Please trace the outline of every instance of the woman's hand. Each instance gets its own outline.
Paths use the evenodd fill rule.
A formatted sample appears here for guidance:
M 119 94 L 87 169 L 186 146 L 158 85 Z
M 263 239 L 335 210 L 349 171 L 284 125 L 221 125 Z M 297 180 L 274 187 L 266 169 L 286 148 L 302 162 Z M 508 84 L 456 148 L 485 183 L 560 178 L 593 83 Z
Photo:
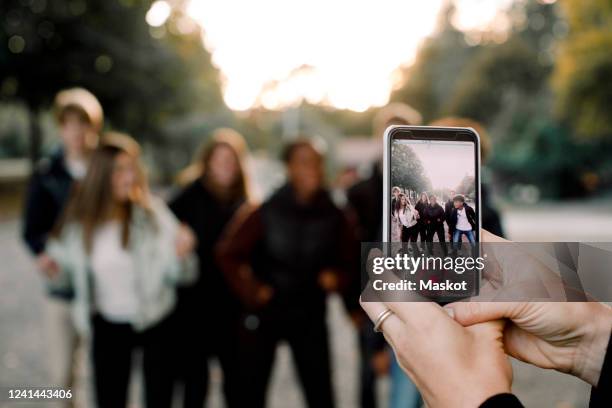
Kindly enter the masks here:
M 604 304 L 593 302 L 567 302 L 566 292 L 576 288 L 567 287 L 564 281 L 539 258 L 515 244 L 482 230 L 483 245 L 489 254 L 489 266 L 485 269 L 480 294 L 467 302 L 458 302 L 445 306 L 453 310 L 456 321 L 465 326 L 497 319 L 508 319 L 504 334 L 504 340 L 507 353 L 521 360 L 543 368 L 550 368 L 574 375 L 595 386 L 598 382 L 612 328 L 612 309 Z M 530 299 L 557 300 L 556 302 L 529 302 Z M 513 302 L 487 302 L 494 299 L 516 300 Z M 588 298 L 588 294 L 578 292 Z
M 552 302 L 548 303 L 540 302 L 458 302 L 444 307 L 453 310 L 455 320 L 465 326 L 501 319 L 510 319 L 504 331 L 504 341 L 506 352 L 517 359 L 544 368 L 550 368 L 577 376 L 595 387 L 599 378 L 612 328 L 612 308 L 597 302 L 574 303 Z
M 175 239 L 175 243 L 176 253 L 179 258 L 182 259 L 194 250 L 196 243 L 196 238 L 192 231 L 188 226 L 184 224 L 180 224 L 177 230 Z
M 416 384 L 422 394 L 427 407 L 477 407 L 493 395 L 510 392 L 512 379 L 512 370 L 502 344 L 504 322 L 499 320 L 466 327 L 459 325 L 436 303 L 424 302 L 361 302 L 362 307 L 373 321 L 387 308 L 395 312 L 385 320 L 381 329 L 394 350 L 400 365 Z

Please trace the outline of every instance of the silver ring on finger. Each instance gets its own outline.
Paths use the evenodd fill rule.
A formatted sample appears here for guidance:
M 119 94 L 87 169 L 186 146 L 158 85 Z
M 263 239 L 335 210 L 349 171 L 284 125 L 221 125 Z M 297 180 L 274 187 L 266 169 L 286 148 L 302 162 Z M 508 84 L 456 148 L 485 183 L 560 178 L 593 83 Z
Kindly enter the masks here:
M 381 328 L 382 325 L 387 318 L 393 314 L 393 313 L 390 309 L 386 309 L 380 313 L 374 322 L 374 331 L 378 333 L 382 331 Z

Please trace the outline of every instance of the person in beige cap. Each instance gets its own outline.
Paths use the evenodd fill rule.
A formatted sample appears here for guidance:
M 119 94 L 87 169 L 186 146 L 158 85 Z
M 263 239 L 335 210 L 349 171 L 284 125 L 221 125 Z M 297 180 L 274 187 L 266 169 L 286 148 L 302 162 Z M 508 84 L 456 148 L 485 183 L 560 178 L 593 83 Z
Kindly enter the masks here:
M 26 245 L 35 258 L 37 268 L 48 277 L 54 277 L 58 272 L 58 266 L 48 255 L 45 250 L 47 239 L 58 220 L 70 195 L 73 184 L 83 178 L 86 172 L 89 155 L 97 145 L 99 133 L 103 125 L 103 110 L 96 97 L 84 88 L 71 88 L 59 92 L 56 97 L 53 108 L 59 131 L 60 146 L 53 154 L 43 159 L 36 165 L 28 185 L 25 202 L 22 235 Z M 73 293 L 54 291 L 49 293 L 46 309 L 48 326 L 49 362 L 50 383 L 54 386 L 70 388 L 73 380 L 74 357 L 78 342 L 77 336 L 71 321 L 69 304 Z

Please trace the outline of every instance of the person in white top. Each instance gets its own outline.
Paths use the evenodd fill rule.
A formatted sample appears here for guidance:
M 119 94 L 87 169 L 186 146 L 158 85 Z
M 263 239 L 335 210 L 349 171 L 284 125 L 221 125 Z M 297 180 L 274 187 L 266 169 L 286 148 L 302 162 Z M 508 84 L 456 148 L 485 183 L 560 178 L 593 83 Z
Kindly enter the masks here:
M 418 235 L 418 227 L 417 223 L 418 217 L 418 212 L 410 202 L 407 196 L 402 193 L 397 198 L 395 210 L 395 217 L 397 218 L 402 229 L 401 234 L 401 242 L 405 243 L 407 242 L 411 242 L 411 246 L 415 251 L 418 249 L 416 243 Z
M 126 135 L 106 134 L 101 145 L 93 152 L 86 176 L 77 187 L 62 219 L 49 243 L 49 253 L 58 266 L 58 275 L 49 281 L 50 288 L 64 288 L 73 292 L 72 311 L 74 323 L 83 337 L 92 337 L 93 373 L 98 407 L 126 407 L 132 356 L 135 347 L 142 347 L 146 408 L 171 406 L 174 379 L 172 347 L 174 343 L 174 323 L 172 317 L 176 302 L 176 287 L 181 281 L 194 280 L 198 264 L 193 253 L 195 238 L 189 229 L 178 221 L 163 202 L 150 195 L 139 162 L 139 145 Z
M 113 323 L 130 323 L 136 318 L 138 307 L 137 279 L 135 271 L 134 261 L 129 250 L 123 247 L 121 240 L 121 224 L 117 221 L 107 221 L 99 226 L 94 233 L 90 258 L 91 269 L 93 276 L 93 296 L 96 311 L 105 319 Z

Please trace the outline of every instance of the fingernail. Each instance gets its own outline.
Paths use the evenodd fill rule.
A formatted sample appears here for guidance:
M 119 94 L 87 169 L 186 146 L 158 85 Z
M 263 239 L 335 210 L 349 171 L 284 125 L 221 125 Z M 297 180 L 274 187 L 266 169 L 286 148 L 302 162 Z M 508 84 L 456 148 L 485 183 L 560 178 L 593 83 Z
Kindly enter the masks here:
M 443 308 L 450 317 L 454 319 L 455 313 L 454 314 L 454 309 L 451 307 L 445 307 L 447 306 L 443 307 Z

